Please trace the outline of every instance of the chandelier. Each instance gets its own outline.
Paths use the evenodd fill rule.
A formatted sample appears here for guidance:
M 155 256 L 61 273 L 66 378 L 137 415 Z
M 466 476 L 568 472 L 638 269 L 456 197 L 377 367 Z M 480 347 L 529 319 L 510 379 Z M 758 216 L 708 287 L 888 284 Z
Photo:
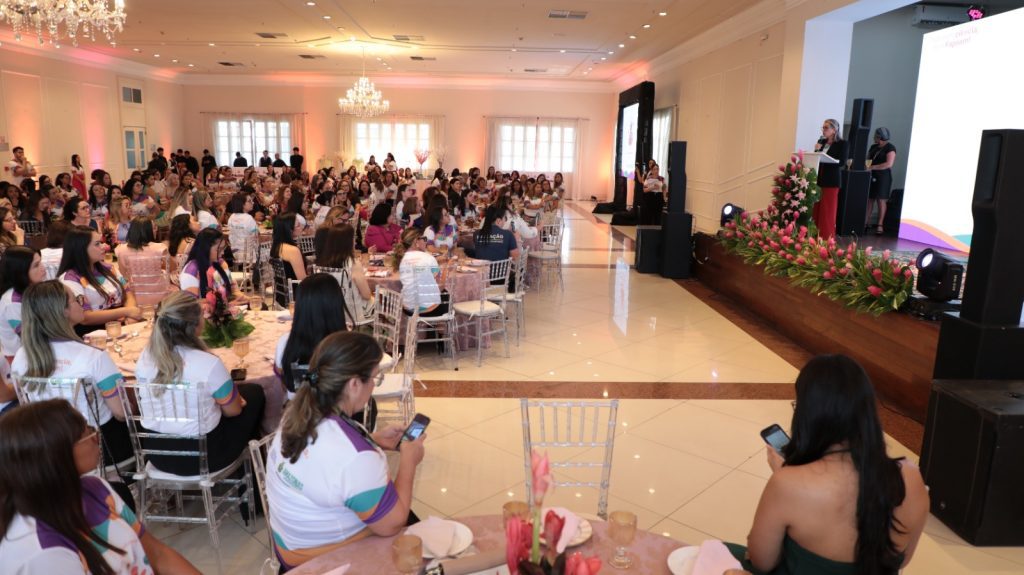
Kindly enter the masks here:
M 345 98 L 339 98 L 339 106 L 343 114 L 351 115 L 359 117 L 372 117 L 386 113 L 389 109 L 390 105 L 388 100 L 383 99 L 383 95 L 365 75 L 365 59 L 363 65 L 363 73 L 352 88 L 348 89 Z
M 49 36 L 50 43 L 56 43 L 61 37 L 66 35 L 76 47 L 79 36 L 95 41 L 97 32 L 102 34 L 109 41 L 113 42 L 114 34 L 122 31 L 126 15 L 124 11 L 124 0 L 109 0 L 0 0 L 0 20 L 9 22 L 13 28 L 16 40 L 21 41 L 22 30 L 34 30 L 40 44 L 44 44 L 44 33 Z

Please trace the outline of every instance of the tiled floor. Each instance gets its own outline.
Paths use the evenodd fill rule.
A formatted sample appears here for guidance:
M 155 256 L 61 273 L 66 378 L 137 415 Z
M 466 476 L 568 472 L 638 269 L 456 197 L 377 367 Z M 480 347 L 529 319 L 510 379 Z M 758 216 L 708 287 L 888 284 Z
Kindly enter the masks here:
M 548 396 L 552 390 L 585 390 L 589 398 L 599 389 L 613 397 L 622 393 L 612 469 L 609 508 L 636 511 L 641 527 L 692 544 L 710 538 L 744 542 L 769 471 L 758 430 L 776 421 L 786 427 L 793 412 L 788 399 L 691 399 L 685 391 L 700 390 L 690 397 L 737 397 L 736 392 L 770 388 L 775 393 L 793 381 L 798 370 L 675 282 L 635 273 L 623 265 L 632 257 L 619 234 L 585 214 L 568 209 L 563 293 L 531 294 L 527 301 L 527 333 L 508 359 L 502 356 L 500 344 L 487 351 L 482 367 L 475 367 L 475 353 L 461 353 L 459 371 L 449 371 L 441 358 L 423 352 L 420 374 L 433 396 L 457 385 L 458 397 L 418 397 L 417 410 L 431 416 L 425 458 L 417 472 L 414 509 L 419 515 L 460 516 L 499 513 L 503 501 L 525 498 L 520 405 L 509 392 L 531 391 Z M 907 574 L 1024 574 L 1024 548 L 975 548 L 965 543 L 932 517 Z M 228 521 L 220 532 L 226 573 L 257 573 L 267 552 L 265 531 L 246 532 L 237 521 Z M 204 572 L 216 572 L 205 529 L 198 526 L 184 531 L 158 526 L 155 533 L 195 562 Z M 557 488 L 549 500 L 582 512 L 596 513 L 596 494 L 589 489 Z M 914 452 L 890 438 L 890 451 L 917 461 Z M 564 476 L 586 481 L 585 472 L 565 471 Z M 605 268 L 576 268 L 572 264 L 606 264 Z M 587 456 L 585 449 L 571 454 L 579 459 Z M 639 399 L 635 397 L 673 397 L 677 399 Z M 551 386 L 547 381 L 576 383 Z

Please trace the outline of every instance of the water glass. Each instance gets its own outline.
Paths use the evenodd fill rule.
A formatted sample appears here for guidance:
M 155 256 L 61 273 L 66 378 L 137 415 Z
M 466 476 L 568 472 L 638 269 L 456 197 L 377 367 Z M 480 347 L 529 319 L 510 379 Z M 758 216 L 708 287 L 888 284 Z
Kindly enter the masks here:
M 529 519 L 529 506 L 526 502 L 520 501 L 508 501 L 503 506 L 503 522 L 506 523 L 511 518 L 515 517 L 523 519 Z
M 141 315 L 148 325 L 151 325 L 155 316 L 155 307 L 149 304 L 145 304 L 140 306 Z
M 295 307 L 295 302 L 291 300 L 288 304 L 288 309 L 289 315 L 294 321 Z
M 412 535 L 399 535 L 393 540 L 392 547 L 392 558 L 395 568 L 404 575 L 411 575 L 419 572 L 422 566 L 422 541 L 418 536 Z
M 616 545 L 615 554 L 609 563 L 616 569 L 629 569 L 633 564 L 632 558 L 627 552 L 626 547 L 632 543 L 635 537 L 637 525 L 637 517 L 635 513 L 624 511 L 614 511 L 609 514 L 608 519 L 609 536 Z
M 107 335 L 110 339 L 115 340 L 121 337 L 122 333 L 122 325 L 120 321 L 110 321 L 105 324 Z
M 88 335 L 88 340 L 90 345 L 97 348 L 102 349 L 106 347 L 108 338 L 106 334 L 93 333 Z
M 249 297 L 249 308 L 251 312 L 255 313 L 261 311 L 262 306 L 263 302 L 263 298 L 259 295 L 254 295 Z
M 244 357 L 250 352 L 250 341 L 248 337 L 245 337 L 234 340 L 232 347 L 232 351 L 239 359 L 239 367 L 244 366 Z

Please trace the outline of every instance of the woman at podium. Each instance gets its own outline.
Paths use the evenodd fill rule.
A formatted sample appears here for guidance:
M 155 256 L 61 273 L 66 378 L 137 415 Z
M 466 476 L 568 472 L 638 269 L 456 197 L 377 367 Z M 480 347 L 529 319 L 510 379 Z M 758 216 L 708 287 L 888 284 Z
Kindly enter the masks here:
M 835 235 L 838 200 L 838 195 L 840 184 L 840 167 L 845 165 L 848 153 L 848 143 L 842 139 L 840 125 L 836 119 L 828 119 L 823 122 L 822 129 L 822 136 L 815 145 L 814 151 L 825 153 L 839 163 L 820 164 L 818 170 L 818 184 L 821 188 L 822 195 L 818 203 L 814 206 L 813 215 L 819 234 L 823 238 L 830 238 Z

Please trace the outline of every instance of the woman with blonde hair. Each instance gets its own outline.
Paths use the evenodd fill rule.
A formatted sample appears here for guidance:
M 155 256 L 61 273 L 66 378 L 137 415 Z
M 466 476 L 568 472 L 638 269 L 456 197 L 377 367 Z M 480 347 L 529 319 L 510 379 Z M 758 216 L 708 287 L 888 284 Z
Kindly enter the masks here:
M 308 371 L 283 416 L 280 429 L 268 449 L 267 472 L 267 495 L 272 512 L 270 520 L 275 537 L 275 551 L 287 570 L 351 542 L 373 535 L 390 536 L 398 533 L 415 518 L 410 509 L 416 468 L 424 454 L 424 434 L 412 441 L 399 441 L 403 430 L 398 426 L 370 433 L 352 417 L 366 405 L 383 378 L 380 366 L 382 352 L 375 339 L 365 334 L 343 331 L 328 335 L 313 352 Z M 399 463 L 395 480 L 390 479 L 388 462 L 383 449 L 399 450 Z
M 192 199 L 192 215 L 198 221 L 200 230 L 211 228 L 215 228 L 219 229 L 220 225 L 217 217 L 212 212 L 214 201 L 208 192 L 201 190 L 193 192 Z
M 151 400 L 146 390 L 142 390 L 140 399 L 144 427 L 154 432 L 184 435 L 207 434 L 209 470 L 219 470 L 234 462 L 250 440 L 259 437 L 259 426 L 264 410 L 265 398 L 263 390 L 258 384 L 244 384 L 236 386 L 223 362 L 208 350 L 200 336 L 205 325 L 200 301 L 186 292 L 175 292 L 165 298 L 157 309 L 152 336 L 138 360 L 135 373 L 140 384 L 186 383 L 197 391 L 195 398 L 200 419 L 197 423 L 181 423 L 157 420 L 145 412 L 145 405 Z M 196 475 L 200 461 L 180 457 L 150 456 L 153 465 L 164 471 L 181 475 Z M 144 442 L 148 449 L 195 449 L 195 440 L 156 438 Z M 182 400 L 176 393 L 161 393 L 154 401 L 169 403 Z

